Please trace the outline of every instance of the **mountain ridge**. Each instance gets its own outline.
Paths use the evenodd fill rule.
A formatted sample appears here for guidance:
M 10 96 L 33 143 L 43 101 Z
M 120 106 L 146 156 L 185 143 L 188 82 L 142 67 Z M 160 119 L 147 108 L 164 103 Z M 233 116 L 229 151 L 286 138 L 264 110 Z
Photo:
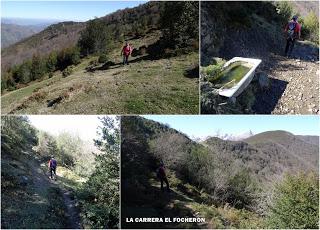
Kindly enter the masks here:
M 46 28 L 49 25 L 25 25 L 11 24 L 1 22 L 1 47 L 2 49 L 7 47 L 39 32 Z
M 65 21 L 50 25 L 48 28 L 21 41 L 3 49 L 2 52 L 2 71 L 5 71 L 14 65 L 20 64 L 27 59 L 29 59 L 35 54 L 45 56 L 54 51 L 59 51 L 65 48 L 76 45 L 80 36 L 80 32 L 86 27 L 88 21 L 84 22 Z M 158 10 L 161 4 L 158 2 L 148 2 L 135 7 L 116 11 L 99 18 L 93 19 L 94 20 L 98 19 L 105 21 L 113 33 L 120 32 L 122 31 L 117 31 L 120 25 L 124 25 L 132 27 L 134 23 L 136 23 L 141 20 L 148 20 L 146 22 L 154 25 L 157 24 L 159 19 Z M 132 35 L 125 34 L 129 39 Z M 126 33 L 124 30 L 122 33 Z
M 202 143 L 198 143 L 190 139 L 177 130 L 169 129 L 167 125 L 148 119 L 135 116 L 126 116 L 121 118 L 121 133 L 123 137 L 121 145 L 122 155 L 121 175 L 122 179 L 122 198 L 121 202 L 122 224 L 123 228 L 207 228 L 211 229 L 222 228 L 266 228 L 265 218 L 268 211 L 269 200 L 272 195 L 275 184 L 279 183 L 288 175 L 295 175 L 301 173 L 317 173 L 317 165 L 318 151 L 302 140 L 296 139 L 308 147 L 306 154 L 300 155 L 295 152 L 289 152 L 280 144 L 268 141 L 257 144 L 251 144 L 244 141 L 231 141 L 223 140 L 217 137 L 213 137 Z M 169 223 L 158 223 L 153 225 L 146 223 L 129 223 L 125 221 L 125 217 L 150 217 L 171 216 L 205 217 L 207 221 L 200 225 Z M 170 187 L 170 192 L 161 191 L 159 179 L 156 175 L 157 169 L 162 162 L 164 164 L 167 177 Z M 276 134 L 284 136 L 282 140 L 291 140 L 295 136 L 287 132 L 281 131 Z M 266 134 L 258 135 L 261 140 Z

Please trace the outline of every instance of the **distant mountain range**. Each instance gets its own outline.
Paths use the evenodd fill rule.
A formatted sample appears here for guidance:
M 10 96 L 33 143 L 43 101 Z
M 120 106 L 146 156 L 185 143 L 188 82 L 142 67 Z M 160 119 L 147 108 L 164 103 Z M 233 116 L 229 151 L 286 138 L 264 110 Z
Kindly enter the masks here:
M 194 140 L 198 142 L 202 142 L 207 140 L 208 139 L 212 137 L 216 137 L 221 139 L 223 140 L 236 141 L 240 141 L 244 139 L 248 138 L 254 135 L 254 133 L 250 130 L 248 131 L 236 134 L 226 133 L 218 133 L 214 135 L 201 137 L 197 137 L 191 138 Z
M 30 36 L 43 30 L 46 26 L 38 25 L 27 25 L 21 26 L 23 25 L 9 24 L 1 23 L 1 48 L 3 48 L 7 47 L 24 39 Z
M 80 36 L 80 32 L 86 27 L 87 22 L 64 21 L 56 23 L 51 21 L 49 26 L 40 32 L 28 37 L 21 41 L 4 48 L 1 55 L 2 61 L 1 69 L 3 71 L 14 65 L 20 64 L 27 59 L 31 59 L 34 54 L 39 54 L 44 57 L 54 50 L 58 52 L 63 49 L 76 45 Z M 159 2 L 149 2 L 135 7 L 117 11 L 100 18 L 99 19 L 107 23 L 111 31 L 115 32 L 119 25 L 124 25 L 127 29 L 122 31 L 122 33 L 128 33 L 137 22 L 145 21 L 154 27 L 158 27 L 159 19 L 160 17 L 159 10 L 161 3 Z
M 209 154 L 216 157 L 216 159 L 226 159 L 230 164 L 236 162 L 240 167 L 249 169 L 257 180 L 263 182 L 272 182 L 275 178 L 280 177 L 286 172 L 297 171 L 317 171 L 319 163 L 319 136 L 301 135 L 295 135 L 289 132 L 280 130 L 270 131 L 254 134 L 250 130 L 239 135 L 235 135 L 225 134 L 218 137 L 209 137 L 203 141 L 194 141 L 187 137 L 186 135 L 157 122 L 138 117 L 137 119 L 141 123 L 142 129 L 156 137 L 163 134 L 172 134 L 180 136 L 183 141 L 175 143 L 175 147 L 180 145 L 186 151 L 175 157 L 179 158 L 179 161 L 186 158 L 188 154 L 187 145 L 193 146 L 197 146 L 201 145 L 209 149 Z M 148 135 L 148 138 L 153 138 Z
M 1 23 L 7 24 L 11 24 L 25 26 L 47 26 L 61 21 L 63 20 L 53 19 L 44 19 L 26 18 L 9 18 L 3 17 L 5 18 L 1 18 Z
M 18 18 L 1 18 L 1 48 L 4 48 L 16 43 L 41 31 L 50 25 L 58 22 L 58 20 L 50 19 L 38 19 Z
M 319 2 L 317 1 L 290 1 L 293 7 L 294 11 L 298 13 L 302 16 L 304 17 L 308 15 L 310 11 L 314 11 L 314 12 L 318 17 L 319 13 Z
M 245 167 L 250 168 L 252 172 L 254 172 L 259 181 L 267 181 L 271 182 L 276 177 L 281 176 L 284 172 L 306 170 L 317 170 L 319 162 L 318 158 L 319 146 L 319 136 L 305 136 L 297 135 L 284 131 L 276 130 L 278 131 L 269 131 L 257 134 L 242 140 L 243 141 L 231 141 L 225 140 L 215 137 L 210 138 L 203 142 L 213 152 L 221 156 L 228 154 L 230 160 L 242 162 Z

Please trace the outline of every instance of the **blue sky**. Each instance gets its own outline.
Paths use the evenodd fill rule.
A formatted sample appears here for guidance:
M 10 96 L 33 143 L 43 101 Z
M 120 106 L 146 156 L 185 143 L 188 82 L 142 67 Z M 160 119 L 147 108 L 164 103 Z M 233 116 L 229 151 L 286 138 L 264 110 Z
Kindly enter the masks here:
M 38 19 L 54 19 L 63 20 L 84 21 L 98 17 L 104 16 L 115 11 L 119 9 L 129 8 L 137 6 L 146 2 L 144 1 L 13 1 L 7 0 L 5 1 L 1 1 L 1 17 L 27 18 Z
M 319 125 L 319 116 L 287 116 L 283 115 L 279 116 L 271 115 L 238 115 L 234 116 L 228 115 L 221 115 L 209 116 L 203 115 L 199 116 L 195 115 L 194 116 L 180 115 L 147 115 L 142 117 L 169 124 L 173 128 L 181 131 L 191 137 L 203 137 L 215 135 L 218 130 L 222 133 L 227 134 L 240 134 L 251 130 L 255 134 L 266 131 L 275 130 L 284 130 L 294 134 L 305 135 L 319 135 L 320 130 Z

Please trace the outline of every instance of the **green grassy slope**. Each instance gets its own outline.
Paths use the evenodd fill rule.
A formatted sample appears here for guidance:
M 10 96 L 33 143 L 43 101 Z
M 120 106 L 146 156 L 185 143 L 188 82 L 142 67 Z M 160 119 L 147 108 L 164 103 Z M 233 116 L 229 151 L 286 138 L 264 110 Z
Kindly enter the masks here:
M 78 114 L 82 113 L 89 114 L 135 114 L 152 113 L 191 114 L 198 113 L 198 80 L 197 76 L 190 76 L 184 72 L 198 64 L 198 53 L 192 53 L 166 59 L 150 60 L 145 56 L 130 57 L 130 66 L 122 66 L 120 54 L 121 44 L 119 46 L 110 53 L 110 60 L 116 64 L 105 70 L 97 70 L 93 72 L 87 72 L 85 69 L 91 61 L 96 60 L 96 56 L 81 60 L 83 62 L 74 67 L 74 71 L 70 76 L 63 78 L 60 72 L 56 72 L 52 78 L 37 82 L 32 83 L 28 86 L 6 94 L 2 96 L 2 113 L 33 114 Z M 152 44 L 159 37 L 159 32 L 156 32 L 143 38 L 130 41 L 136 49 L 144 45 Z M 47 101 L 62 97 L 61 101 L 52 107 L 47 107 Z

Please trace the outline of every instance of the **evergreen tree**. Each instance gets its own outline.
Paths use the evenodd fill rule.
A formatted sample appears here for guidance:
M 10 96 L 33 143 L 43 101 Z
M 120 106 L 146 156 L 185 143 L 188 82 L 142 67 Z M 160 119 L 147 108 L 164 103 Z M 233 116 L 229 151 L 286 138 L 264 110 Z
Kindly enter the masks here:
M 120 141 L 119 118 L 103 117 L 101 119 L 101 125 L 98 129 L 99 138 L 95 140 L 95 144 L 101 152 L 101 154 L 97 154 L 96 159 L 96 167 L 89 179 L 84 185 L 80 195 L 84 201 L 83 204 L 83 209 L 85 213 L 84 223 L 91 228 L 119 228 L 119 186 L 120 180 L 119 176 L 120 150 Z
M 199 2 L 195 2 L 191 1 L 186 2 L 180 1 L 182 2 L 165 2 L 164 7 L 161 13 L 160 23 L 163 33 L 164 38 L 168 44 L 179 46 L 185 46 L 189 39 L 198 39 L 199 23 Z
M 319 181 L 318 177 L 315 173 L 305 174 L 302 173 L 297 175 L 287 175 L 281 183 L 277 185 L 274 192 L 273 203 L 270 208 L 268 220 L 270 228 L 297 229 L 319 229 Z
M 76 65 L 80 63 L 80 51 L 78 47 L 68 47 L 70 48 L 66 48 L 60 51 L 57 57 L 57 65 L 58 69 L 63 70 L 67 68 L 68 66 L 72 65 Z
M 35 80 L 41 78 L 47 72 L 45 63 L 43 59 L 43 58 L 38 55 L 33 55 L 32 61 L 31 72 L 31 80 Z
M 108 51 L 108 47 L 110 46 L 110 33 L 106 24 L 102 20 L 98 19 L 94 19 L 94 20 L 89 21 L 86 27 L 86 29 L 81 32 L 80 38 L 78 42 L 79 48 L 80 46 L 81 53 L 85 55 L 94 54 L 99 53 L 97 54 L 103 53 Z
M 47 70 L 50 74 L 50 72 L 54 72 L 56 70 L 57 64 L 57 54 L 54 50 L 54 52 L 51 52 L 48 57 L 47 60 L 46 64 Z
M 19 66 L 13 68 L 13 79 L 18 83 L 23 83 L 25 84 L 33 80 L 32 72 L 32 62 L 29 60 L 27 60 Z

